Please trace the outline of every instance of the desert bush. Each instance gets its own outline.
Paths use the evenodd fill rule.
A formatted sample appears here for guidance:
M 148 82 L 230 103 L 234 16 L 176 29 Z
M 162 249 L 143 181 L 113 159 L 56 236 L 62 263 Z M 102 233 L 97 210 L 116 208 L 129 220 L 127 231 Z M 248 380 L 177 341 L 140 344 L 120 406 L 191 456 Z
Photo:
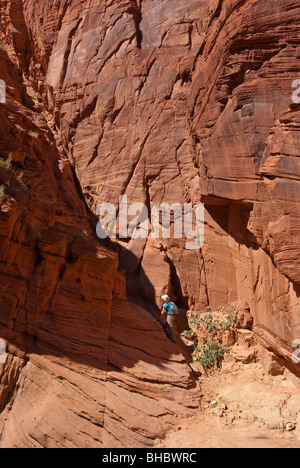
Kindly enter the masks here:
M 226 307 L 219 307 L 214 311 L 202 311 L 199 313 L 193 313 L 189 318 L 189 322 L 190 330 L 184 331 L 184 336 L 193 341 L 194 345 L 193 360 L 199 362 L 207 369 L 220 366 L 223 358 L 228 348 L 222 345 L 222 336 L 224 332 L 229 330 L 236 331 L 237 321 L 236 307 L 224 308 Z
M 224 356 L 228 348 L 224 346 L 220 342 L 214 341 L 209 341 L 200 345 L 201 346 L 195 346 L 193 357 L 194 362 L 199 362 L 203 365 L 205 369 L 210 369 L 216 365 L 219 367 Z

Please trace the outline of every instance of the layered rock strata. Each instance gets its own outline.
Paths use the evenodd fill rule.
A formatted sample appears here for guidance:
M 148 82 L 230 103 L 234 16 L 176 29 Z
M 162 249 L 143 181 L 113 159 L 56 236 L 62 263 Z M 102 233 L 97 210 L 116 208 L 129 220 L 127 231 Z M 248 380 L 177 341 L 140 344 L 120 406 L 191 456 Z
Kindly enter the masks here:
M 144 307 L 128 301 L 124 276 L 118 269 L 118 255 L 100 245 L 90 222 L 90 216 L 80 195 L 79 184 L 65 155 L 51 118 L 42 111 L 43 65 L 33 55 L 34 42 L 24 18 L 28 4 L 22 9 L 21 2 L 10 2 L 1 6 L 2 19 L 6 29 L 6 44 L 0 52 L 1 77 L 6 83 L 6 104 L 0 104 L 0 149 L 2 161 L 13 160 L 0 174 L 4 193 L 1 197 L 0 238 L 0 337 L 6 341 L 6 364 L 0 364 L 0 447 L 143 447 L 152 445 L 156 437 L 162 437 L 175 423 L 175 417 L 189 415 L 199 404 L 200 393 L 191 370 L 183 357 L 165 335 L 161 326 Z M 8 181 L 14 181 L 14 191 Z
M 1 4 L 2 37 L 6 49 L 0 51 L 3 75 L 8 87 L 8 104 L 0 109 L 1 150 L 4 157 L 12 152 L 15 170 L 24 171 L 23 180 L 31 192 L 15 203 L 8 197 L 1 206 L 1 335 L 11 342 L 13 361 L 3 369 L 1 400 L 3 407 L 2 430 L 3 444 L 64 445 L 99 444 L 146 444 L 172 424 L 173 415 L 185 413 L 185 406 L 196 405 L 195 383 L 180 354 L 165 338 L 160 326 L 142 307 L 158 306 L 161 293 L 174 293 L 180 308 L 196 310 L 246 301 L 254 318 L 255 335 L 276 360 L 299 377 L 299 365 L 292 363 L 293 342 L 300 338 L 299 295 L 299 182 L 298 149 L 299 105 L 292 101 L 292 82 L 299 77 L 299 4 L 294 0 L 279 1 L 249 0 L 181 0 L 83 1 L 69 0 L 37 2 L 15 0 Z M 125 239 L 101 248 L 95 236 L 94 216 L 99 204 L 110 202 L 118 207 L 120 195 L 127 196 L 128 203 L 141 202 L 150 209 L 152 203 L 205 203 L 205 241 L 202 249 L 185 250 L 185 239 Z M 42 428 L 34 409 L 29 410 L 31 391 L 45 412 L 44 421 L 49 421 L 49 404 L 63 409 L 60 423 L 49 422 L 50 429 Z M 118 255 L 131 294 L 144 296 L 144 306 L 137 306 L 125 299 L 124 279 L 118 269 Z M 75 431 L 61 434 L 58 429 L 74 419 Z M 13 434 L 16 417 L 24 418 L 22 433 Z M 49 375 L 42 386 L 37 368 Z M 133 402 L 129 390 L 139 395 Z

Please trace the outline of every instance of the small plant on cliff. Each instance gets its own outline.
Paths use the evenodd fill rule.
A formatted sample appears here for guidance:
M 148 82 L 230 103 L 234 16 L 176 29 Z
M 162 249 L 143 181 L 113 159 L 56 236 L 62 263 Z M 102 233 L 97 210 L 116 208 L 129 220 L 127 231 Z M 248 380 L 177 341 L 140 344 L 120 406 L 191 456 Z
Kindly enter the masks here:
M 30 136 L 33 138 L 38 139 L 39 137 L 39 133 L 34 131 L 29 131 L 28 134 Z
M 79 230 L 70 231 L 70 235 L 74 241 L 79 240 L 87 240 L 89 237 L 89 235 L 86 229 L 82 230 L 77 229 Z
M 12 153 L 10 153 L 6 159 L 2 158 L 0 158 L 0 168 L 1 168 L 7 171 L 11 171 L 12 169 Z
M 23 172 L 17 173 L 13 167 L 12 153 L 10 153 L 7 158 L 0 158 L 0 178 L 2 198 L 3 200 L 4 195 L 9 195 L 17 201 L 21 202 L 25 201 L 27 188 L 23 181 Z
M 0 203 L 2 202 L 5 196 L 5 185 L 0 185 Z

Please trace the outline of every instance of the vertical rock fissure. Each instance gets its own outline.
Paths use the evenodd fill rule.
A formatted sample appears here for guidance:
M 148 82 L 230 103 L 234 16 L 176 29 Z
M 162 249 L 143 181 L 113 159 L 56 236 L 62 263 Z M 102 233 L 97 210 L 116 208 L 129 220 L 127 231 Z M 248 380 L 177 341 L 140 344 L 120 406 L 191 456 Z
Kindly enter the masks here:
M 136 21 L 136 29 L 137 47 L 140 49 L 142 49 L 143 34 L 141 29 L 140 26 L 142 20 L 142 16 L 141 9 L 140 12 L 138 14 Z
M 135 23 L 136 35 L 137 47 L 138 49 L 142 49 L 143 35 L 143 33 L 140 26 L 143 18 L 142 15 L 142 0 L 135 0 L 135 4 L 134 8 L 132 12 L 134 21 Z

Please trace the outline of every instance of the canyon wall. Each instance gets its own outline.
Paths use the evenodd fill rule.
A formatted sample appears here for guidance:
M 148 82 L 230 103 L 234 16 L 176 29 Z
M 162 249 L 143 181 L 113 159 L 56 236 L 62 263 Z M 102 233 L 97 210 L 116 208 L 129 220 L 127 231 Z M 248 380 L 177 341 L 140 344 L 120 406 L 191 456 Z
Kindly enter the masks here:
M 12 152 L 14 170 L 25 174 L 17 201 L 8 196 L 2 200 L 0 222 L 1 275 L 0 312 L 1 336 L 8 341 L 9 361 L 3 366 L 0 391 L 2 446 L 146 446 L 174 424 L 174 415 L 190 414 L 200 398 L 192 372 L 175 346 L 168 341 L 156 319 L 161 293 L 172 293 L 183 310 L 232 305 L 240 301 L 248 302 L 254 321 L 256 335 L 271 360 L 276 360 L 298 376 L 300 367 L 292 363 L 292 342 L 300 338 L 299 215 L 299 105 L 292 102 L 292 82 L 299 77 L 300 54 L 299 49 L 300 7 L 295 0 L 210 0 L 106 0 L 63 0 L 59 1 L 13 0 L 1 4 L 1 78 L 7 82 L 7 104 L 0 104 L 0 142 L 1 158 Z M 185 239 L 130 238 L 101 244 L 96 237 L 97 206 L 109 202 L 118 206 L 120 195 L 126 195 L 129 203 L 141 202 L 149 208 L 152 203 L 205 203 L 205 241 L 202 249 L 185 250 Z
M 145 307 L 127 300 L 125 276 L 118 268 L 118 254 L 100 245 L 91 224 L 89 212 L 80 195 L 80 187 L 62 147 L 60 137 L 44 107 L 41 89 L 44 85 L 43 66 L 33 56 L 34 41 L 26 25 L 21 2 L 6 2 L 1 8 L 6 44 L 0 51 L 1 77 L 6 83 L 6 104 L 0 104 L 0 148 L 2 161 L 12 158 L 11 167 L 0 170 L 1 185 L 6 189 L 1 197 L 0 236 L 0 337 L 5 340 L 7 353 L 6 364 L 0 363 L 0 447 L 148 447 L 175 424 L 177 416 L 188 416 L 199 406 L 200 392 L 191 369 L 175 345 L 168 340 L 161 326 Z

